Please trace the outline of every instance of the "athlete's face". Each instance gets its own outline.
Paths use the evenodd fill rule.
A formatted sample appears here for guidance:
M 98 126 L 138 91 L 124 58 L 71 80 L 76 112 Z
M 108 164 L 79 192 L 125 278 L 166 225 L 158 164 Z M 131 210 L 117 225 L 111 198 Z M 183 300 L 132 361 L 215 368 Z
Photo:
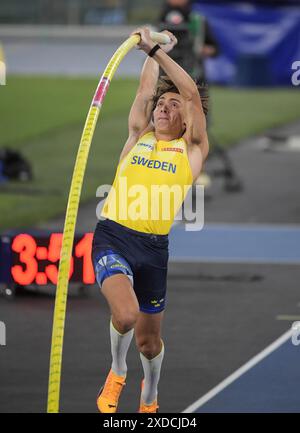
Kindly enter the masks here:
M 154 125 L 157 132 L 169 133 L 179 137 L 181 136 L 185 127 L 183 120 L 183 101 L 181 95 L 176 93 L 171 92 L 167 92 L 162 95 L 159 99 L 153 114 Z

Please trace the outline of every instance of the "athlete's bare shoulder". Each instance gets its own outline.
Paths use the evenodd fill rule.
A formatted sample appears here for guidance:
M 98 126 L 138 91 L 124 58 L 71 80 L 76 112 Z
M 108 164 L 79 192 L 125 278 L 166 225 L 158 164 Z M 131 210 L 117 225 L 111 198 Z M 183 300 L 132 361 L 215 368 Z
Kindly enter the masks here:
M 155 132 L 155 129 L 152 123 L 152 121 L 148 126 L 142 133 L 140 136 L 141 137 L 151 132 Z
M 133 132 L 129 135 L 127 140 L 124 146 L 120 156 L 120 161 L 127 155 L 139 140 L 142 137 L 150 132 L 154 132 L 154 128 L 152 124 L 152 123 L 148 125 L 148 127 L 141 132 Z

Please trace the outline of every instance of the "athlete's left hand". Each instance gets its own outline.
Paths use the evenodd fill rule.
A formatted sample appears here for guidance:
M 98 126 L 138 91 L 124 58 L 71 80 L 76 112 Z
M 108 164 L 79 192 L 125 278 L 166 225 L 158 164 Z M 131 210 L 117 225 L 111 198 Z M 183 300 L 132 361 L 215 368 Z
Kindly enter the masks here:
M 137 44 L 137 48 L 142 50 L 148 54 L 151 50 L 156 44 L 152 41 L 150 34 L 150 29 L 146 27 L 143 27 L 136 29 L 131 35 L 139 34 L 141 38 L 139 43 Z
M 142 27 L 135 30 L 131 35 L 138 34 L 142 37 L 140 41 L 137 45 L 138 49 L 142 50 L 148 54 L 151 50 L 156 44 L 156 43 L 152 41 L 150 34 L 150 29 L 146 27 Z M 165 52 L 167 53 L 172 50 L 177 43 L 178 42 L 175 36 L 170 32 L 166 30 L 160 33 L 166 33 L 170 38 L 171 42 L 167 44 L 161 44 L 161 49 Z

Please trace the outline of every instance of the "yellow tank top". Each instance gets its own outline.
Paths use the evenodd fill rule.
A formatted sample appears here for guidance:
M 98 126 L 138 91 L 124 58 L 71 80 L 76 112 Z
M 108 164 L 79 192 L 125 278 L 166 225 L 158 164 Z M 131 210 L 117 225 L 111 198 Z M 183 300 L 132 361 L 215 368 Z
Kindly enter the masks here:
M 140 232 L 156 234 L 168 234 L 172 224 L 193 181 L 192 173 L 187 154 L 187 145 L 184 139 L 180 138 L 168 142 L 156 139 L 154 132 L 149 132 L 140 138 L 130 151 L 119 163 L 112 187 L 105 201 L 102 211 L 101 216 L 112 220 L 124 226 Z

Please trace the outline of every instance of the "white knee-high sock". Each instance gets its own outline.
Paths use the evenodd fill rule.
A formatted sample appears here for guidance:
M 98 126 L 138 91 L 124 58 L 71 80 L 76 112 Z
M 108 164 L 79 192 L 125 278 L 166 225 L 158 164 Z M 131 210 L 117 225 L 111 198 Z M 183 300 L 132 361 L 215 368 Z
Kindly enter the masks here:
M 112 363 L 111 367 L 114 373 L 119 376 L 126 376 L 127 372 L 126 356 L 132 339 L 134 334 L 134 329 L 131 330 L 124 334 L 119 333 L 115 328 L 111 319 L 110 324 L 111 351 L 112 355 Z
M 160 376 L 160 372 L 163 359 L 164 355 L 164 345 L 161 339 L 162 347 L 161 352 L 157 356 L 150 360 L 145 357 L 141 352 L 140 357 L 142 362 L 144 373 L 144 385 L 141 396 L 143 401 L 146 405 L 150 405 L 157 397 L 157 388 Z

